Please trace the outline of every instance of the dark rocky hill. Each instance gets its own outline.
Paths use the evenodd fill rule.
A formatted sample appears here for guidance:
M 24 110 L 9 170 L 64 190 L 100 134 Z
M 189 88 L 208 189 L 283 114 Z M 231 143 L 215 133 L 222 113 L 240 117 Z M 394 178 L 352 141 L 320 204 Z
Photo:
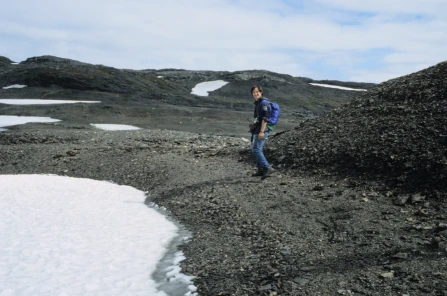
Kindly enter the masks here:
M 0 56 L 0 66 L 3 67 L 7 67 L 13 63 L 14 62 L 9 59 L 5 57 Z
M 338 175 L 373 179 L 384 181 L 396 191 L 425 192 L 432 195 L 446 194 L 447 186 L 447 61 L 422 71 L 385 82 L 377 86 L 358 98 L 338 109 L 334 110 L 315 120 L 309 120 L 302 123 L 296 128 L 279 135 L 272 141 L 277 162 L 296 169 L 321 169 Z
M 356 96 L 356 92 L 312 86 L 308 83 L 315 81 L 309 78 L 296 77 L 261 70 L 232 72 L 210 71 L 193 71 L 173 69 L 153 70 L 135 70 L 117 69 L 100 65 L 93 65 L 72 60 L 49 56 L 32 57 L 17 65 L 12 65 L 9 59 L 1 57 L 0 70 L 0 87 L 16 84 L 21 84 L 34 87 L 72 90 L 60 94 L 73 96 L 75 92 L 81 97 L 85 91 L 96 92 L 99 97 L 112 93 L 127 98 L 156 100 L 166 102 L 170 104 L 202 107 L 229 108 L 236 110 L 251 110 L 251 105 L 249 89 L 252 84 L 261 84 L 265 89 L 266 95 L 279 102 L 284 106 L 295 111 L 306 110 L 311 113 L 318 115 L 347 102 Z M 190 90 L 198 83 L 214 80 L 224 80 L 230 83 L 220 89 L 210 93 L 210 99 L 206 99 L 192 95 Z M 348 83 L 351 87 L 364 88 L 371 88 L 374 84 L 362 83 Z M 339 81 L 339 86 L 347 84 Z M 4 92 L 1 97 L 7 97 Z
M 281 122 L 276 131 L 291 129 L 306 117 L 319 116 L 354 99 L 360 92 L 313 86 L 308 83 L 317 82 L 309 78 L 297 77 L 260 70 L 230 72 L 216 71 L 193 71 L 177 69 L 139 70 L 117 69 L 100 65 L 94 65 L 52 56 L 31 57 L 18 64 L 14 64 L 7 58 L 1 58 L 0 63 L 0 98 L 12 98 L 69 99 L 101 101 L 101 104 L 49 105 L 20 106 L 8 105 L 0 105 L 0 114 L 7 115 L 47 116 L 62 120 L 61 128 L 89 128 L 88 123 L 133 124 L 143 128 L 157 128 L 204 133 L 234 135 L 247 135 L 247 127 L 252 116 L 253 100 L 249 90 L 253 84 L 263 85 L 265 95 L 270 99 L 279 103 L 282 108 Z M 205 97 L 191 94 L 192 88 L 200 82 L 223 80 L 229 83 Z M 341 86 L 348 84 L 357 88 L 370 89 L 374 84 L 339 82 Z M 20 89 L 15 88 L 5 89 L 1 88 L 15 84 L 28 86 Z

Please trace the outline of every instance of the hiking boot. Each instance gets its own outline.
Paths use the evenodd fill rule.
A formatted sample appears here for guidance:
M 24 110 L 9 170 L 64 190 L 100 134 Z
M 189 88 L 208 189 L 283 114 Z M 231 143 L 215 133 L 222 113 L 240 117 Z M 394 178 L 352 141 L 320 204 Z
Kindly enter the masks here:
M 262 168 L 260 168 L 258 167 L 257 171 L 250 176 L 254 177 L 263 176 L 263 172 Z
M 269 167 L 267 168 L 262 168 L 262 176 L 261 180 L 265 180 L 263 179 L 270 177 L 274 170 L 272 169 L 274 168 Z

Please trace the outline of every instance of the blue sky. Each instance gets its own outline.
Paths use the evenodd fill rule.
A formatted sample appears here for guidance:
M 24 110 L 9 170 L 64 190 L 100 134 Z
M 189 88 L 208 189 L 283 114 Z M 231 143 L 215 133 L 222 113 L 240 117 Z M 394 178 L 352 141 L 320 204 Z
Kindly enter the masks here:
M 77 0 L 58 1 L 54 0 L 16 0 L 3 4 L 0 14 L 0 54 L 18 62 L 34 56 L 51 55 L 119 68 L 142 69 L 179 68 L 193 70 L 224 70 L 228 71 L 262 69 L 295 76 L 348 81 L 381 82 L 417 71 L 447 60 L 447 0 L 329 0 L 300 1 L 284 0 L 166 0 L 162 1 L 142 0 L 99 0 L 95 1 Z

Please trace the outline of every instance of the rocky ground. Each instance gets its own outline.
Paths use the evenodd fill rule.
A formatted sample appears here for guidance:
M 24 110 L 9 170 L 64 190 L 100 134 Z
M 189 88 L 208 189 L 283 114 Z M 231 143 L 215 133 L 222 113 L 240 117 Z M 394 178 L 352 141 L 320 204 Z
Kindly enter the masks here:
M 346 105 L 318 117 L 307 117 L 300 111 L 298 116 L 285 112 L 278 129 L 271 135 L 267 157 L 278 171 L 265 181 L 249 176 L 254 169 L 245 127 L 251 115 L 235 101 L 231 111 L 204 105 L 192 108 L 178 104 L 158 100 L 143 101 L 136 95 L 125 96 L 85 90 L 81 93 L 57 87 L 32 87 L 0 93 L 0 97 L 43 98 L 80 97 L 94 100 L 97 95 L 101 94 L 102 105 L 88 105 L 36 107 L 0 106 L 1 114 L 62 117 L 62 123 L 24 125 L 9 128 L 0 134 L 0 174 L 54 174 L 110 181 L 148 191 L 148 201 L 168 208 L 169 214 L 194 233 L 191 242 L 181 246 L 187 258 L 182 264 L 183 272 L 196 276 L 195 284 L 200 295 L 447 295 L 447 207 L 445 201 L 447 187 L 447 121 L 447 63 L 442 63 L 423 71 L 383 83 Z M 88 123 L 115 123 L 136 124 L 145 129 L 134 131 L 99 131 Z M 183 74 L 180 70 L 165 70 L 162 74 L 171 76 L 169 83 L 187 80 L 186 86 L 208 73 Z M 279 84 L 278 96 L 293 84 L 288 77 L 276 76 L 264 79 L 272 93 Z M 215 102 L 224 102 L 225 94 L 237 93 L 248 86 L 235 79 L 230 88 L 222 89 Z M 230 74 L 251 82 L 250 75 L 260 75 L 256 71 Z M 13 76 L 18 79 L 29 69 L 25 67 Z M 199 98 L 183 97 L 195 104 Z
M 409 196 L 396 203 L 385 190 L 381 190 L 374 184 L 319 175 L 298 174 L 281 169 L 272 177 L 262 181 L 249 175 L 253 167 L 246 140 L 236 137 L 210 136 L 164 130 L 120 131 L 76 130 L 47 130 L 44 123 L 40 128 L 25 131 L 5 132 L 0 134 L 0 174 L 54 174 L 110 181 L 135 187 L 149 193 L 148 200 L 168 209 L 171 215 L 193 232 L 192 240 L 181 247 L 187 258 L 182 264 L 183 272 L 197 276 L 195 283 L 200 295 L 447 295 L 446 224 L 447 208 L 441 201 L 425 199 L 422 195 Z

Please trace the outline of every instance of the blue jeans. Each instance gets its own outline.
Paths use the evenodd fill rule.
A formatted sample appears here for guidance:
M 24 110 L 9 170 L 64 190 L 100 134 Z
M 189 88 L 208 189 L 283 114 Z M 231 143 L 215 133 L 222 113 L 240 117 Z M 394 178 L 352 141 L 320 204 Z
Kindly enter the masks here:
M 264 138 L 260 140 L 258 138 L 258 134 L 254 134 L 253 137 L 252 149 L 252 153 L 255 157 L 258 168 L 268 168 L 271 166 L 270 165 L 267 161 L 263 153 L 263 147 L 268 137 L 268 132 L 264 132 Z

